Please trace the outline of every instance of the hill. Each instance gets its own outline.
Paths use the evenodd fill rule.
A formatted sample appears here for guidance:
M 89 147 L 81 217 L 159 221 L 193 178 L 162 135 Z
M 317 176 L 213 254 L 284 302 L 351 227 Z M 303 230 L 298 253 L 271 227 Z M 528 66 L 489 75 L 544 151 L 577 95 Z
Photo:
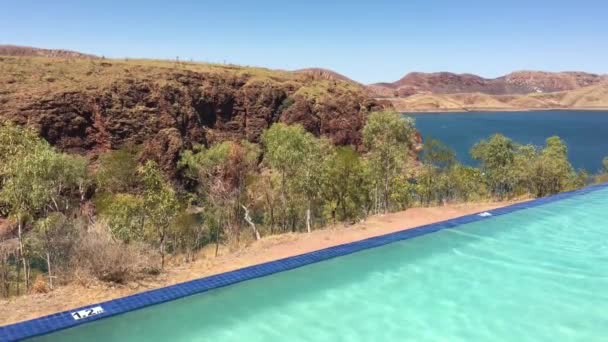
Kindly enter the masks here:
M 94 55 L 81 53 L 75 51 L 59 49 L 49 49 L 29 47 L 12 45 L 0 45 L 0 55 L 7 56 L 12 56 L 31 57 L 35 56 L 40 57 L 65 58 L 77 58 L 96 59 L 100 57 Z
M 385 99 L 391 102 L 396 109 L 402 111 L 456 111 L 479 110 L 522 110 L 545 109 L 578 109 L 585 110 L 604 109 L 608 108 L 608 84 L 600 84 L 572 90 L 550 93 L 536 93 L 521 95 L 491 95 L 479 93 L 439 94 L 417 94 L 406 97 Z
M 326 80 L 343 81 L 362 86 L 361 84 L 341 74 L 334 71 L 328 69 L 318 68 L 307 68 L 305 69 L 300 69 L 295 71 L 295 73 L 306 75 L 310 77 L 314 80 Z
M 536 71 L 520 71 L 489 80 L 473 74 L 456 74 L 447 72 L 431 73 L 422 73 L 416 72 L 408 74 L 396 82 L 390 83 L 381 83 L 370 85 L 370 89 L 377 97 L 405 97 L 421 93 L 444 94 L 471 93 L 480 93 L 494 95 L 520 95 L 534 93 L 545 93 L 572 90 L 599 84 L 608 79 L 606 76 L 581 72 L 564 72 L 556 73 Z
M 95 153 L 129 144 L 143 145 L 146 156 L 156 160 L 168 170 L 172 170 L 180 152 L 196 143 L 211 143 L 227 139 L 245 139 L 257 141 L 261 132 L 275 122 L 299 123 L 315 134 L 329 137 L 335 144 L 360 144 L 360 130 L 364 125 L 366 113 L 383 107 L 380 102 L 370 98 L 364 88 L 351 82 L 323 77 L 310 77 L 309 73 L 283 71 L 239 66 L 152 60 L 121 60 L 76 58 L 0 56 L 0 119 L 34 126 L 46 140 L 64 150 L 81 153 Z
M 473 74 L 456 74 L 447 72 L 431 73 L 410 73 L 393 83 L 378 83 L 367 86 L 368 91 L 372 96 L 389 101 L 400 111 L 455 111 L 478 110 L 521 110 L 557 108 L 564 109 L 607 109 L 608 97 L 605 90 L 608 83 L 608 76 L 581 72 L 564 72 L 556 73 L 537 71 L 520 71 L 489 80 Z

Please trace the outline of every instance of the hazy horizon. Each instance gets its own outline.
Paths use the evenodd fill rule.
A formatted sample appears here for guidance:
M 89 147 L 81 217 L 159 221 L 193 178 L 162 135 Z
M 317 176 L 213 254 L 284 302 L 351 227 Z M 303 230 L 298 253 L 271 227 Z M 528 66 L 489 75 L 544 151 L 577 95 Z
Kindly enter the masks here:
M 427 2 L 413 1 L 406 3 L 379 1 L 373 4 L 354 1 L 290 3 L 271 1 L 222 3 L 210 1 L 182 1 L 165 4 L 155 1 L 81 3 L 77 1 L 62 1 L 50 3 L 23 1 L 16 3 L 0 0 L 0 44 L 66 49 L 114 58 L 142 58 L 194 60 L 200 62 L 227 63 L 290 70 L 314 67 L 330 69 L 362 83 L 391 82 L 410 72 L 441 72 L 468 73 L 490 78 L 521 70 L 562 71 L 582 71 L 600 74 L 608 74 L 608 45 L 601 43 L 608 33 L 608 23 L 604 19 L 608 4 L 594 0 L 583 0 L 578 2 L 541 0 L 534 3 L 518 0 L 494 5 L 480 0 L 471 0 L 455 3 L 445 0 Z

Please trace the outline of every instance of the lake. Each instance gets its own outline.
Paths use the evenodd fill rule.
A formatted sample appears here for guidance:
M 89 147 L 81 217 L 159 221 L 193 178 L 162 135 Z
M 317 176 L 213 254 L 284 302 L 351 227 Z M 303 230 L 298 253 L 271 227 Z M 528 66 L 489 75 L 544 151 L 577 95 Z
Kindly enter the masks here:
M 545 139 L 550 136 L 557 135 L 567 143 L 570 160 L 575 168 L 583 168 L 591 172 L 597 172 L 601 167 L 601 160 L 608 155 L 608 112 L 604 111 L 533 111 L 531 112 L 475 112 L 453 113 L 427 113 L 405 114 L 416 119 L 416 126 L 420 131 L 424 138 L 432 137 L 439 140 L 454 149 L 460 161 L 471 166 L 475 164 L 469 154 L 469 150 L 478 141 L 496 133 L 501 133 L 522 144 L 531 143 L 537 145 L 544 145 Z

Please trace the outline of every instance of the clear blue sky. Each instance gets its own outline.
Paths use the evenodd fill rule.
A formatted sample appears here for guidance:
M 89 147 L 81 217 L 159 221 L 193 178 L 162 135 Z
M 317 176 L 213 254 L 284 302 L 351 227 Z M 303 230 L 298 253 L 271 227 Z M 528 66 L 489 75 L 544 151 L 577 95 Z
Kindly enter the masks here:
M 361 82 L 394 81 L 409 71 L 442 71 L 467 72 L 493 77 L 515 70 L 534 69 L 554 71 L 573 70 L 608 73 L 608 0 L 506 0 L 498 1 L 486 0 L 320 1 L 316 0 L 186 1 L 113 1 L 60 1 L 0 0 L 0 44 L 11 44 L 70 49 L 113 57 L 179 58 L 215 62 L 225 62 L 285 69 L 316 67 L 330 68 Z

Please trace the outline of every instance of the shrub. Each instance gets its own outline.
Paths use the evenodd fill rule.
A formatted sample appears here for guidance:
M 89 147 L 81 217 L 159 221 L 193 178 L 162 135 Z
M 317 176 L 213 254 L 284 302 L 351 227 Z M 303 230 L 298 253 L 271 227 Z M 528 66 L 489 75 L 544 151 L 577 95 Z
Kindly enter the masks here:
M 124 283 L 130 280 L 135 279 L 144 272 L 148 273 L 152 273 L 151 259 L 147 250 L 140 245 L 134 243 L 128 244 L 113 239 L 106 225 L 97 223 L 91 226 L 87 232 L 82 233 L 78 246 L 74 254 L 73 262 L 77 269 L 82 270 L 99 280 L 107 282 Z
M 32 293 L 40 294 L 47 293 L 50 291 L 47 281 L 43 275 L 39 274 L 40 275 L 37 275 L 34 281 L 32 288 Z

